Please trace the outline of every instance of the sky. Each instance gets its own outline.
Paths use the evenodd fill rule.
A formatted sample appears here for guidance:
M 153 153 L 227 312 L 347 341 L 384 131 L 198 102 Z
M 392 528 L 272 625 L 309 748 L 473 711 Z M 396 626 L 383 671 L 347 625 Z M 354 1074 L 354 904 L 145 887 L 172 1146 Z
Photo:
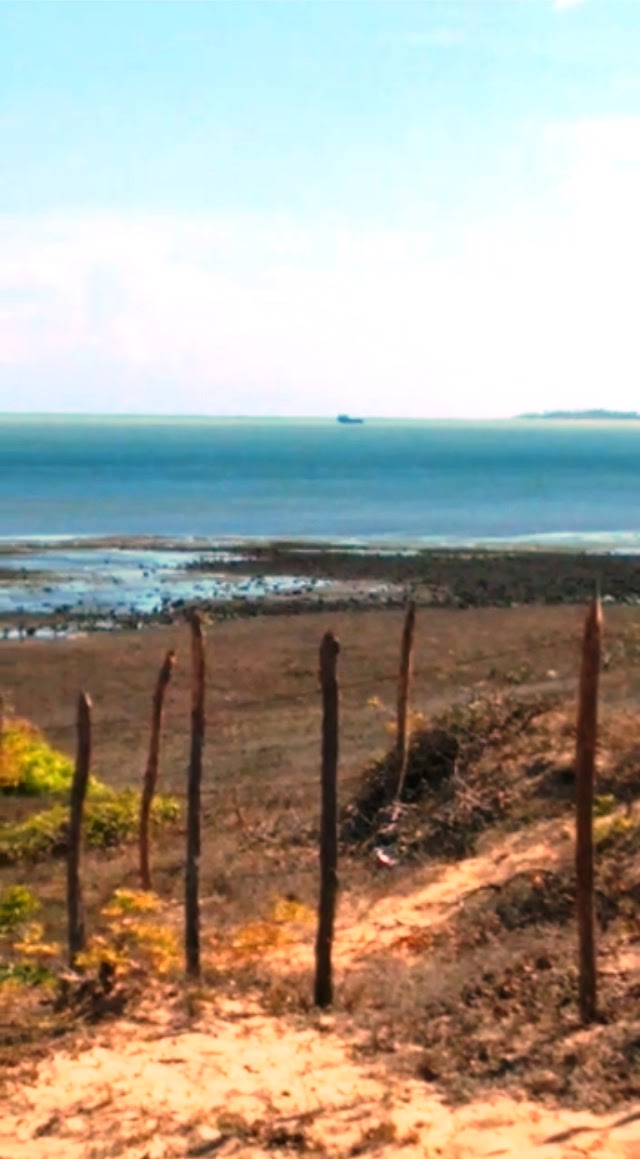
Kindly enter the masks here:
M 328 415 L 339 413 L 406 417 L 502 417 L 525 411 L 601 407 L 640 411 L 640 0 L 217 0 L 0 1 L 0 412 Z

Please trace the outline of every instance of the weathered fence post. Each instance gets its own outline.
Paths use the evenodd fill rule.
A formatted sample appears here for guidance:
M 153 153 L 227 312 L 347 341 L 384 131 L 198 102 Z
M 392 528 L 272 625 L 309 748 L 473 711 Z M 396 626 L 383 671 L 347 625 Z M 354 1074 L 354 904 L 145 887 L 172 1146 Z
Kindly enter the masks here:
M 411 599 L 407 605 L 403 627 L 397 703 L 397 724 L 396 747 L 398 763 L 398 779 L 396 797 L 400 800 L 404 789 L 408 760 L 408 705 L 412 665 L 416 610 L 415 602 Z
M 581 1020 L 585 1023 L 592 1022 L 596 1013 L 596 993 L 597 989 L 594 902 L 593 797 L 597 730 L 598 684 L 600 661 L 602 616 L 600 602 L 596 597 L 588 611 L 585 620 L 580 674 L 576 750 L 576 867 L 579 950 L 579 1000 Z
M 321 877 L 316 948 L 315 1002 L 320 1008 L 332 1004 L 333 994 L 332 967 L 332 949 L 337 889 L 337 772 L 338 750 L 338 688 L 336 669 L 339 645 L 330 631 L 323 636 L 320 648 L 320 678 L 323 708 L 322 729 L 322 783 L 320 859 Z
M 148 890 L 152 889 L 149 859 L 149 827 L 151 806 L 157 782 L 159 761 L 160 739 L 165 693 L 175 664 L 175 652 L 168 651 L 160 668 L 152 702 L 152 713 L 150 745 L 141 798 L 139 832 L 139 857 L 141 884 L 143 889 Z
M 201 618 L 197 610 L 189 614 L 191 633 L 192 682 L 190 756 L 188 774 L 188 797 L 185 887 L 185 954 L 187 975 L 197 979 L 200 975 L 199 870 L 199 864 L 201 841 L 200 802 L 205 721 L 205 666 L 204 635 Z
M 0 691 L 0 781 L 3 781 L 4 769 L 4 758 L 5 750 L 4 739 L 5 723 L 4 700 L 2 693 Z
M 69 966 L 74 968 L 78 953 L 85 949 L 85 932 L 82 891 L 79 870 L 80 860 L 83 811 L 89 776 L 91 757 L 91 701 L 87 693 L 80 693 L 77 706 L 77 751 L 75 768 L 71 788 L 68 845 L 67 870 L 68 950 Z

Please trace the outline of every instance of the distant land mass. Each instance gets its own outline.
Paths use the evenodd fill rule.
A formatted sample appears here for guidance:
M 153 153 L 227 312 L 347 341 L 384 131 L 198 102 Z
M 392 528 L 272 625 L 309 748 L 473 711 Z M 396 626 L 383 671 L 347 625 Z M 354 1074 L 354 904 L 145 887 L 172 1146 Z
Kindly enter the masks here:
M 518 415 L 518 419 L 569 420 L 610 420 L 633 421 L 640 420 L 640 413 L 635 411 L 621 411 L 602 409 L 589 409 L 585 410 L 565 410 L 549 411 L 538 413 L 526 413 Z

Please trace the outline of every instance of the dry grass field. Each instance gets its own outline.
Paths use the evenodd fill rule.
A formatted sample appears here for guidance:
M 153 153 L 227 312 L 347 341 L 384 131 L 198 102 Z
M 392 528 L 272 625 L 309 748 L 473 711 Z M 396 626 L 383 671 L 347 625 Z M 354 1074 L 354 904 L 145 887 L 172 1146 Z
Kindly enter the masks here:
M 211 622 L 207 627 L 208 680 L 201 873 L 204 976 L 201 988 L 185 987 L 174 962 L 162 980 L 130 964 L 110 996 L 68 991 L 67 1001 L 43 998 L 39 987 L 0 992 L 1 1049 L 9 1117 L 0 1138 L 1 1159 L 53 1156 L 258 1155 L 300 1151 L 329 1155 L 640 1155 L 640 960 L 640 841 L 634 801 L 640 793 L 640 608 L 606 606 L 597 818 L 600 1021 L 588 1030 L 578 1024 L 576 1001 L 572 807 L 576 678 L 584 608 L 531 606 L 419 610 L 412 696 L 414 735 L 405 808 L 391 844 L 385 845 L 385 812 L 402 614 L 383 608 Z M 189 632 L 181 623 L 137 632 L 92 634 L 76 640 L 3 642 L 0 648 L 0 687 L 16 714 L 35 723 L 55 747 L 73 756 L 75 699 L 81 687 L 94 699 L 94 769 L 112 788 L 140 787 L 147 754 L 151 693 L 164 651 L 173 647 L 179 659 L 167 699 L 159 787 L 184 801 L 189 729 Z M 318 888 L 319 742 L 318 644 L 328 626 L 340 640 L 341 731 L 340 738 L 341 860 L 334 1013 L 321 1016 L 311 1007 L 314 919 Z M 87 853 L 83 863 L 88 932 L 105 931 L 104 907 L 117 889 L 138 890 L 135 843 Z M 162 921 L 180 946 L 185 824 L 180 820 L 154 836 L 152 869 Z M 64 944 L 64 859 L 0 866 L 0 890 L 20 881 L 38 893 L 45 940 Z M 4 821 L 24 816 L 44 803 L 3 797 Z M 456 739 L 456 767 L 438 772 L 440 734 Z M 383 845 L 398 864 L 383 866 L 376 851 Z

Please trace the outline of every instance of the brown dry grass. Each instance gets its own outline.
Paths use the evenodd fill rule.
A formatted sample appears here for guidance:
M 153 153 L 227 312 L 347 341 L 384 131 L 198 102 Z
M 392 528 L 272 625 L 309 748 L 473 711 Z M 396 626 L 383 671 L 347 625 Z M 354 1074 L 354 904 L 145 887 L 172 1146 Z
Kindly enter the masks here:
M 477 749 L 467 764 L 474 794 L 501 792 L 504 807 L 489 818 L 457 865 L 440 861 L 437 828 L 428 844 L 406 848 L 406 858 L 393 874 L 376 868 L 368 843 L 343 850 L 338 941 L 338 1018 L 356 1034 L 354 1061 L 372 1058 L 452 1100 L 474 1098 L 498 1087 L 578 1106 L 613 1107 L 640 1093 L 635 1011 L 639 979 L 633 922 L 615 918 L 602 941 L 603 1010 L 608 1022 L 582 1038 L 576 1023 L 570 868 L 574 696 L 582 609 L 528 608 L 420 612 L 412 704 L 429 722 L 457 720 L 451 705 L 529 703 L 543 708 L 515 729 L 481 714 Z M 207 983 L 221 992 L 253 996 L 273 1016 L 310 1020 L 313 925 L 304 915 L 316 902 L 319 739 L 317 648 L 325 625 L 316 614 L 218 623 L 208 629 L 208 676 L 202 881 Z M 0 683 L 19 713 L 35 721 L 55 744 L 72 753 L 74 701 L 79 687 L 89 690 L 95 703 L 95 761 L 102 777 L 114 786 L 139 785 L 145 764 L 151 698 L 157 667 L 169 646 L 178 652 L 176 678 L 169 691 L 161 769 L 162 789 L 183 795 L 188 747 L 188 628 L 179 626 L 118 635 L 94 635 L 77 641 L 4 643 L 0 649 Z M 396 611 L 333 614 L 329 623 L 341 641 L 340 676 L 342 687 L 341 790 L 343 805 L 353 799 L 364 772 L 389 746 L 402 615 Z M 640 610 L 615 607 L 606 614 L 599 791 L 613 795 L 623 808 L 637 796 L 640 746 L 633 709 L 640 687 Z M 138 884 L 132 847 L 85 859 L 85 875 L 89 925 L 115 887 Z M 154 883 L 179 922 L 185 835 L 167 833 L 153 849 Z M 28 866 L 22 875 L 45 899 L 47 935 L 60 937 L 64 928 L 63 865 Z M 21 1029 L 4 1009 L 5 1061 L 25 1039 L 35 1043 L 78 1022 L 68 1010 L 57 1020 L 36 1005 Z M 273 932 L 272 903 L 277 896 L 297 899 L 300 917 Z M 635 852 L 624 862 L 630 891 L 635 888 Z M 0 885 L 17 877 L 3 870 Z
M 203 896 L 209 900 L 211 923 L 226 922 L 235 911 L 255 912 L 272 893 L 292 892 L 313 903 L 316 891 L 314 834 L 318 816 L 319 702 L 317 687 L 317 648 L 324 625 L 315 614 L 217 623 L 208 630 L 207 729 L 204 778 Z M 151 696 L 157 669 L 167 648 L 175 648 L 179 661 L 168 697 L 161 761 L 160 788 L 184 796 L 189 714 L 188 628 L 178 626 L 135 633 L 93 635 L 74 641 L 4 643 L 0 649 L 0 683 L 18 713 L 38 723 L 52 743 L 73 754 L 75 700 L 79 687 L 89 691 L 94 701 L 94 763 L 104 780 L 116 787 L 140 786 L 146 759 Z M 532 693 L 572 695 L 581 627 L 581 609 L 528 607 L 519 609 L 443 610 L 423 611 L 419 614 L 412 705 L 429 718 L 451 703 L 504 691 L 526 696 Z M 394 713 L 401 612 L 379 611 L 335 614 L 330 623 L 341 642 L 340 672 L 342 711 L 340 777 L 343 802 L 351 798 L 364 767 L 389 748 L 388 724 Z M 606 613 L 607 670 L 603 679 L 603 728 L 607 728 L 606 706 L 627 706 L 640 688 L 640 611 L 622 607 Z M 117 885 L 136 885 L 135 858 L 130 849 L 87 861 L 87 898 L 90 914 Z M 165 897 L 180 895 L 184 843 L 181 833 L 165 836 L 153 853 L 154 885 Z M 48 896 L 53 910 L 60 910 L 61 884 L 45 865 L 30 870 L 29 879 Z M 522 753 L 503 744 L 500 756 L 517 770 Z M 525 737 L 519 742 L 544 756 L 545 736 Z M 565 759 L 571 761 L 571 725 L 563 741 Z M 362 872 L 354 867 L 354 884 L 362 885 Z M 560 776 L 557 792 L 568 796 Z

